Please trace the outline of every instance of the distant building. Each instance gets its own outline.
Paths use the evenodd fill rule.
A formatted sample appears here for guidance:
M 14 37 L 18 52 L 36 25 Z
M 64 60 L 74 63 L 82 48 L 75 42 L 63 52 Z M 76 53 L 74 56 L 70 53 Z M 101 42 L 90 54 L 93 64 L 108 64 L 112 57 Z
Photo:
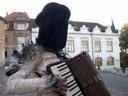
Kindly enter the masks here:
M 96 63 L 97 67 L 99 65 L 101 69 L 117 67 L 120 67 L 120 59 L 119 50 L 120 52 L 119 43 L 119 36 L 118 32 L 115 28 L 113 22 L 111 26 L 104 26 L 97 23 L 85 22 L 75 22 L 71 21 L 69 22 L 68 33 L 68 38 L 66 46 L 66 52 L 67 52 L 72 56 L 74 56 L 82 51 L 87 51 L 90 55 L 95 65 Z
M 68 34 L 67 43 L 65 49 L 66 52 L 70 54 L 71 58 L 72 57 L 78 54 L 83 51 L 87 51 L 90 55 L 94 63 L 98 67 L 99 64 L 100 69 L 103 69 L 116 67 L 120 67 L 120 59 L 119 50 L 120 52 L 119 43 L 119 34 L 114 25 L 113 20 L 111 26 L 104 26 L 100 24 L 96 23 L 88 22 L 80 22 L 70 21 L 68 27 Z M 34 25 L 34 20 L 31 21 L 33 21 L 32 28 L 32 41 L 36 42 L 35 41 L 35 40 L 37 37 L 37 36 L 39 29 L 36 25 L 35 23 Z
M 5 28 L 6 22 L 4 18 L 0 16 L 0 67 L 2 67 L 5 63 Z
M 36 19 L 31 19 L 32 32 L 32 40 L 35 44 L 37 36 L 39 31 L 39 27 L 36 25 L 35 20 Z
M 31 38 L 31 21 L 28 15 L 26 14 L 28 13 L 22 12 L 12 12 L 12 13 L 6 16 L 5 19 L 7 22 L 6 34 L 5 36 L 6 44 L 5 48 L 6 46 L 6 52 L 9 56 L 10 52 L 11 54 L 13 50 L 21 50 L 22 46 L 22 44 L 23 44 L 29 40 L 30 42 Z

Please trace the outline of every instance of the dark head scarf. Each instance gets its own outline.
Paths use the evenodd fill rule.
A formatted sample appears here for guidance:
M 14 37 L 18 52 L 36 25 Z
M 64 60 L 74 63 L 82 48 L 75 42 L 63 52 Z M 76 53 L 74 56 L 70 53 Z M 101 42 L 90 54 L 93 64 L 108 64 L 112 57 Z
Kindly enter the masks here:
M 42 11 L 37 17 L 35 21 L 36 23 L 39 27 L 39 32 L 37 40 L 37 44 L 38 44 L 46 48 L 49 48 L 55 51 L 56 51 L 60 50 L 64 48 L 66 44 L 67 34 L 68 25 L 68 21 L 70 17 L 70 10 L 64 5 L 63 5 L 56 3 L 48 3 L 43 9 Z

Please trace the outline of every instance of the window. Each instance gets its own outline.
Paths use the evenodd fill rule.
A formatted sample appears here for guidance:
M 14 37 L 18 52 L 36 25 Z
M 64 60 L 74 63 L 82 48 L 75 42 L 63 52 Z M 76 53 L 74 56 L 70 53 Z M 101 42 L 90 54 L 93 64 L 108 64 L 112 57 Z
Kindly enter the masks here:
M 95 52 L 101 52 L 101 41 L 94 41 L 95 47 Z
M 6 36 L 5 39 L 6 44 L 8 40 Z
M 113 45 L 112 41 L 107 41 L 107 52 L 112 52 L 113 50 Z
M 67 40 L 66 48 L 66 52 L 75 52 L 74 45 L 74 40 Z
M 95 62 L 94 62 L 97 66 L 100 65 L 101 67 L 102 63 L 102 58 L 100 57 L 96 57 L 95 60 Z
M 83 40 L 82 39 L 81 44 L 82 51 L 89 51 L 88 48 L 88 41 L 87 40 Z
M 16 25 L 16 29 L 19 30 L 27 30 L 27 25 L 24 23 L 19 23 Z
M 108 57 L 107 60 L 107 65 L 114 65 L 114 58 L 112 57 Z
M 8 24 L 5 24 L 4 27 L 5 30 L 9 29 L 8 28 Z
M 17 44 L 21 44 L 25 43 L 25 37 L 17 37 Z

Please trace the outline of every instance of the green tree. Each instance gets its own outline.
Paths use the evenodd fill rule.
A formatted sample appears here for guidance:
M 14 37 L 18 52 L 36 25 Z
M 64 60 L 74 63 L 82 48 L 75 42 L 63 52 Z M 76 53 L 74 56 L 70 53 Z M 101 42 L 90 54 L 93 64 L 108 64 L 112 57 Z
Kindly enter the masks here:
M 120 46 L 122 50 L 120 51 L 125 51 L 125 53 L 127 48 L 128 50 L 128 24 L 126 25 L 124 25 L 121 32 L 120 36 L 119 40 L 120 38 Z
M 124 72 L 125 74 L 126 67 L 128 67 L 128 54 L 124 52 L 121 52 L 120 55 L 120 61 L 123 74 Z
M 120 59 L 121 63 L 122 71 L 125 72 L 125 70 L 128 65 L 128 55 L 127 51 L 128 47 L 128 24 L 124 24 L 124 27 L 123 25 L 122 30 L 119 38 L 120 42 L 120 46 L 121 50 Z

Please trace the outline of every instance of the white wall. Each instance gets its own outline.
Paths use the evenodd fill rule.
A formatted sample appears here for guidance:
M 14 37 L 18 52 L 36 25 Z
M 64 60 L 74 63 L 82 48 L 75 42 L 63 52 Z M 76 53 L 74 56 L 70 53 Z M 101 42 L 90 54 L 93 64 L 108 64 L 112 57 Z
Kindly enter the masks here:
M 91 33 L 87 30 L 86 26 L 83 26 L 80 31 L 75 31 L 73 27 L 70 25 L 69 24 L 68 33 L 68 37 L 73 37 L 75 42 L 74 41 L 75 45 L 75 52 L 73 53 L 69 53 L 71 57 L 72 57 L 80 53 L 81 51 L 81 38 L 85 37 L 88 38 L 89 44 L 89 52 L 88 52 L 90 55 L 92 59 L 96 57 L 102 57 L 103 63 L 101 67 L 101 69 L 110 68 L 116 67 L 120 67 L 120 58 L 119 51 L 120 53 L 119 42 L 119 33 L 113 33 L 110 28 L 109 26 L 108 29 L 104 32 L 100 32 L 100 28 L 99 30 L 98 27 L 95 27 L 93 33 L 92 31 L 93 42 L 94 40 L 94 38 L 100 38 L 101 42 L 101 52 L 94 52 L 94 50 L 92 48 Z M 113 40 L 113 52 L 107 52 L 106 49 L 106 39 L 107 39 L 110 38 Z M 32 31 L 32 41 L 35 42 L 35 38 L 36 40 L 38 34 L 39 28 L 33 28 Z M 108 67 L 107 62 L 107 57 L 108 57 L 110 56 L 114 57 L 114 65 L 109 65 Z M 94 42 L 92 43 L 94 44 Z M 94 49 L 94 45 L 93 46 Z
M 32 39 L 33 43 L 36 43 L 36 39 L 38 35 L 39 30 L 38 26 L 37 28 L 32 28 Z
M 110 68 L 116 67 L 120 67 L 120 56 L 119 51 L 120 53 L 119 42 L 119 33 L 113 33 L 110 28 L 110 27 L 104 33 L 99 31 L 97 27 L 96 27 L 92 33 L 93 42 L 93 50 L 92 48 L 91 33 L 92 32 L 90 32 L 86 30 L 88 28 L 85 28 L 86 26 L 84 28 L 80 28 L 83 30 L 78 31 L 80 32 L 73 30 L 73 28 L 72 29 L 70 25 L 70 29 L 67 31 L 69 32 L 68 37 L 74 37 L 75 43 L 75 51 L 74 53 L 70 53 L 70 54 L 72 57 L 80 53 L 81 52 L 80 48 L 81 50 L 81 43 L 80 38 L 86 37 L 87 39 L 88 37 L 89 45 L 89 52 L 88 52 L 93 60 L 96 57 L 101 57 L 103 61 L 102 61 L 103 63 L 101 67 L 101 69 Z M 100 38 L 101 42 L 101 52 L 94 52 L 94 38 Z M 106 45 L 106 40 L 108 39 L 111 38 L 113 42 L 113 52 L 107 52 L 106 47 L 107 43 Z M 110 57 L 108 56 L 114 57 L 114 65 L 107 65 L 107 57 Z M 71 28 L 72 30 L 70 30 Z

